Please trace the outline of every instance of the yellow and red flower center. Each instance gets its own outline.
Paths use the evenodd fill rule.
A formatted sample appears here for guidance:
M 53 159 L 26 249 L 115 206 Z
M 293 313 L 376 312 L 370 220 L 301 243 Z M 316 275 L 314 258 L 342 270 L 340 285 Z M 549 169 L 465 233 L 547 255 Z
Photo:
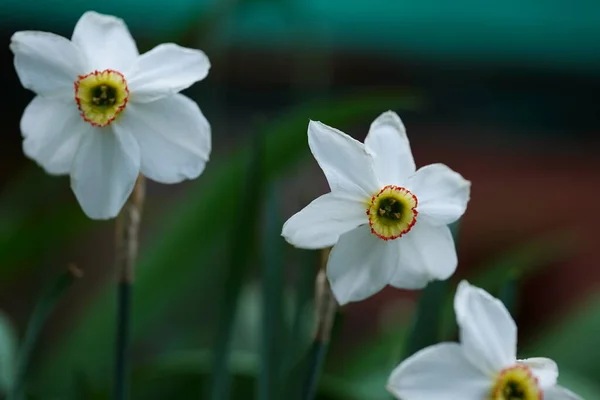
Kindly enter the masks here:
M 103 71 L 95 71 L 81 77 L 74 83 L 75 93 L 75 98 L 82 118 L 93 126 L 102 127 L 109 125 L 125 108 L 129 98 L 129 92 L 125 78 L 120 72 L 108 69 Z
M 409 232 L 416 222 L 416 218 L 418 213 L 416 209 L 418 202 L 417 197 L 407 189 L 399 186 L 388 185 L 381 189 L 377 194 L 373 195 L 366 212 L 369 218 L 369 225 L 373 234 L 384 240 L 391 240 L 396 239 Z
M 539 386 L 537 378 L 533 374 L 529 367 L 522 365 L 517 365 L 503 370 L 498 374 L 490 395 L 489 400 L 543 400 L 543 392 Z

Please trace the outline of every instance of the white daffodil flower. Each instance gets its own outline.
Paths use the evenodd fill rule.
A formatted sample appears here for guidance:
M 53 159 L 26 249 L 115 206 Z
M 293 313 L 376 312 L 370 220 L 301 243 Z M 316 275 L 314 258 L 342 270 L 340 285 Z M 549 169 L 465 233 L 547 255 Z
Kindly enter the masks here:
M 125 24 L 121 19 L 87 11 L 76 24 L 71 40 L 51 33 L 35 31 L 21 31 L 12 35 L 10 47 L 15 56 L 14 64 L 22 85 L 38 94 L 27 107 L 21 121 L 24 153 L 51 174 L 58 175 L 70 174 L 72 188 L 84 212 L 92 219 L 106 219 L 115 217 L 132 191 L 139 173 L 157 182 L 174 183 L 198 177 L 205 167 L 211 148 L 210 125 L 194 101 L 177 93 L 206 77 L 210 67 L 209 60 L 202 51 L 181 47 L 173 43 L 161 44 L 141 56 Z
M 333 246 L 327 265 L 327 273 L 334 295 L 340 304 L 364 299 L 376 293 L 389 284 L 397 288 L 416 289 L 425 287 L 430 280 L 445 280 L 452 275 L 457 265 L 457 257 L 452 235 L 447 225 L 455 221 L 465 212 L 470 194 L 470 182 L 443 164 L 435 164 L 416 169 L 404 125 L 396 113 L 389 111 L 379 116 L 372 124 L 363 144 L 340 131 L 318 122 L 311 121 L 308 130 L 309 147 L 327 178 L 331 192 L 318 198 L 292 217 L 284 224 L 282 234 L 289 243 L 299 248 L 316 249 Z
M 579 396 L 557 385 L 558 368 L 555 362 L 547 358 L 533 358 L 521 360 L 516 359 L 517 343 L 517 328 L 514 321 L 502 303 L 483 290 L 462 281 L 459 285 L 454 301 L 454 306 L 460 333 L 460 343 L 443 343 L 431 346 L 418 352 L 401 363 L 392 373 L 388 382 L 388 390 L 401 400 L 446 400 L 450 399 L 473 400 L 582 400 Z

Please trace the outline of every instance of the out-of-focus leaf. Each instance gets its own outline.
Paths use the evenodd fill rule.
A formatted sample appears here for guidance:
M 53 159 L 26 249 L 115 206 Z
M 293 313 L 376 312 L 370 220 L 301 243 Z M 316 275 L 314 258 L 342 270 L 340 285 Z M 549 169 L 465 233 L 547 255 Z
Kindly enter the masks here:
M 484 289 L 496 297 L 502 288 L 512 279 L 517 284 L 523 279 L 530 276 L 548 264 L 565 258 L 572 254 L 574 242 L 572 232 L 561 231 L 543 235 L 519 245 L 502 254 L 494 261 L 483 265 L 471 275 L 465 277 L 471 284 Z M 453 300 L 454 292 L 451 297 L 447 297 L 444 305 L 442 331 L 444 339 L 451 338 L 456 329 L 455 316 L 453 306 Z
M 45 323 L 55 308 L 58 303 L 77 278 L 81 277 L 81 271 L 73 267 L 69 267 L 69 269 L 57 277 L 45 290 L 41 295 L 32 313 L 21 345 L 19 349 L 15 374 L 13 384 L 6 399 L 13 400 L 19 400 L 24 399 L 26 380 L 30 358 Z
M 314 302 L 313 298 L 315 285 L 316 272 L 319 265 L 320 253 L 315 251 L 302 250 L 302 257 L 297 257 L 303 261 L 296 268 L 297 277 L 294 286 L 294 302 L 293 307 L 291 329 L 286 347 L 286 358 L 284 367 L 285 393 L 287 399 L 296 399 L 301 392 L 304 381 L 304 372 L 307 367 L 307 360 L 305 356 L 311 345 L 314 326 Z
M 241 196 L 243 176 L 250 156 L 251 148 L 246 145 L 239 148 L 225 159 L 212 161 L 197 187 L 187 194 L 185 201 L 172 209 L 167 216 L 167 220 L 161 228 L 162 235 L 156 238 L 152 245 L 141 248 L 133 302 L 132 338 L 138 339 L 162 319 L 169 309 L 169 303 L 165 300 L 191 288 L 197 291 L 208 290 L 213 284 L 211 277 L 214 273 L 210 260 L 215 256 L 213 252 L 217 245 L 232 228 L 235 218 L 234 213 L 221 211 L 231 209 L 231 201 Z M 386 109 L 414 109 L 420 105 L 420 97 L 411 94 L 391 95 L 384 93 L 373 93 L 337 100 L 313 103 L 295 108 L 272 121 L 262 132 L 265 142 L 264 174 L 267 181 L 276 179 L 309 155 L 306 134 L 309 118 L 316 119 L 341 128 L 361 119 L 371 119 Z M 113 300 L 111 288 L 107 288 L 96 301 L 89 305 L 79 321 L 61 343 L 57 343 L 40 372 L 40 376 L 48 393 L 69 384 L 68 371 L 79 370 L 98 379 L 103 379 L 111 359 L 112 336 L 114 331 Z M 198 263 L 199 255 L 203 261 Z
M 216 303 L 220 307 L 214 351 L 213 375 L 211 389 L 211 399 L 218 400 L 229 398 L 230 391 L 229 357 L 231 350 L 231 341 L 234 331 L 238 302 L 248 270 L 256 259 L 256 248 L 259 242 L 256 238 L 260 220 L 264 186 L 262 170 L 263 156 L 263 141 L 261 136 L 256 136 L 252 147 L 253 151 L 243 192 L 236 200 L 230 210 L 235 210 L 236 222 L 231 233 L 229 259 L 224 276 L 222 294 Z
M 0 395 L 8 393 L 12 387 L 16 371 L 16 358 L 18 342 L 15 328 L 4 313 L 0 313 Z
M 276 192 L 271 189 L 264 214 L 266 221 L 266 228 L 261 245 L 262 273 L 261 279 L 262 283 L 262 297 L 261 352 L 261 360 L 258 389 L 258 399 L 265 400 L 282 398 L 280 392 L 282 388 L 282 364 L 285 347 L 283 346 L 288 335 L 284 325 L 283 295 L 284 291 L 284 269 L 282 252 L 285 244 L 281 236 L 281 227 L 283 223 L 280 217 Z

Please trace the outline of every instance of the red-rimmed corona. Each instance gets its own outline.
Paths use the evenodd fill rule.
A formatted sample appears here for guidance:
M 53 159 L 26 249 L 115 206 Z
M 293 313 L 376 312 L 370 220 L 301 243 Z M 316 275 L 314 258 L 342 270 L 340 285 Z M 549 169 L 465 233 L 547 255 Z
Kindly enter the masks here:
M 530 368 L 525 365 L 516 365 L 502 370 L 497 376 L 495 385 L 491 391 L 490 400 L 543 400 L 543 393 L 539 386 L 538 379 L 532 372 Z
M 80 76 L 78 80 L 74 83 L 75 95 L 75 99 L 82 118 L 93 126 L 99 127 L 103 127 L 108 125 L 115 120 L 120 113 L 125 109 L 129 98 L 129 91 L 126 80 L 123 74 L 115 70 L 107 69 L 102 71 L 94 71 L 86 75 Z
M 381 239 L 386 240 L 394 240 L 409 232 L 416 222 L 418 213 L 417 209 L 418 201 L 417 197 L 406 188 L 392 185 L 387 185 L 376 194 L 372 196 L 369 207 L 366 212 L 369 219 L 369 225 L 372 233 Z

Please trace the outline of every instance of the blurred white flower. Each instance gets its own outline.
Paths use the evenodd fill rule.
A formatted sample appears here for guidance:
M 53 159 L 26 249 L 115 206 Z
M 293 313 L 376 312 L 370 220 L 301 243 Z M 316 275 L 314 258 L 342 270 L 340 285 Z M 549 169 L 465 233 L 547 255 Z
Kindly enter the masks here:
M 372 123 L 364 144 L 357 141 L 340 131 L 318 122 L 311 121 L 308 130 L 309 146 L 327 179 L 332 191 L 318 198 L 292 217 L 284 224 L 282 234 L 289 243 L 300 248 L 315 249 L 333 246 L 327 265 L 327 272 L 334 294 L 340 304 L 364 299 L 378 292 L 388 284 L 399 288 L 416 289 L 423 288 L 431 280 L 444 280 L 453 274 L 457 265 L 457 257 L 452 236 L 447 224 L 454 222 L 464 213 L 470 196 L 470 182 L 443 164 L 432 164 L 416 170 L 405 128 L 397 114 L 390 111 L 382 114 Z
M 38 94 L 27 107 L 21 121 L 24 153 L 51 174 L 61 175 L 70 174 L 72 188 L 83 210 L 90 218 L 103 219 L 115 217 L 130 194 L 139 173 L 160 183 L 174 183 L 198 177 L 205 167 L 211 148 L 210 125 L 195 102 L 178 92 L 205 78 L 210 68 L 209 60 L 202 51 L 180 47 L 174 43 L 161 44 L 140 56 L 135 43 L 122 19 L 87 11 L 77 22 L 71 40 L 51 33 L 35 31 L 16 32 L 12 37 L 10 47 L 15 56 L 14 62 L 21 84 Z
M 474 400 L 582 400 L 579 396 L 557 385 L 558 368 L 555 362 L 546 358 L 533 358 L 521 360 L 516 359 L 517 341 L 517 328 L 511 316 L 502 303 L 483 290 L 463 281 L 459 284 L 454 303 L 455 312 L 460 331 L 460 343 L 443 343 L 431 346 L 418 352 L 401 363 L 392 373 L 388 382 L 388 390 L 398 398 L 404 400 L 445 400 L 449 399 Z

